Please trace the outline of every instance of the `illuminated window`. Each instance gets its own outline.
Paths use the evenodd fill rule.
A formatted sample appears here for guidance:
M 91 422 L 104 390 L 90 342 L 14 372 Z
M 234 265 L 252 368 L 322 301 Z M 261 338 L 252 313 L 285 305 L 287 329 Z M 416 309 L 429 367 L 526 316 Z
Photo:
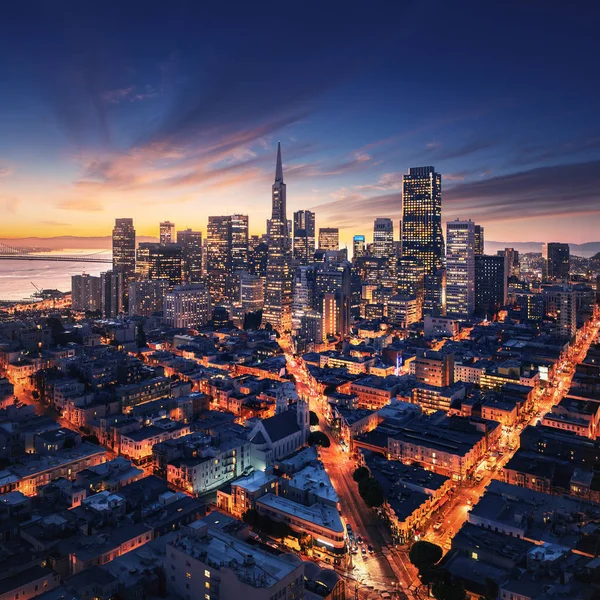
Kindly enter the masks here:
M 206 581 L 205 583 L 205 587 L 206 589 L 210 589 L 210 582 Z
M 210 571 L 206 570 L 205 569 L 204 574 L 206 578 L 210 578 Z
M 478 560 L 478 554 L 476 552 L 472 552 L 472 559 L 477 560 Z
M 186 572 L 186 577 L 187 579 L 191 579 L 191 574 L 190 572 Z

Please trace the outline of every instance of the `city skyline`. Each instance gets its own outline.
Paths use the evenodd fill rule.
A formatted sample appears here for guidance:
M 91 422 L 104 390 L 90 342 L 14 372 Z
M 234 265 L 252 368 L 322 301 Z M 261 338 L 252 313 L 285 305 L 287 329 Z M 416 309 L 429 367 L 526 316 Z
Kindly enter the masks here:
M 5 22 L 17 25 L 2 34 L 2 53 L 14 59 L 0 68 L 7 91 L 0 104 L 0 206 L 5 213 L 0 236 L 108 235 L 115 218 L 133 217 L 139 235 L 158 235 L 158 222 L 170 219 L 180 227 L 205 232 L 209 214 L 249 214 L 250 233 L 263 233 L 267 217 L 272 157 L 279 139 L 285 150 L 284 170 L 291 189 L 287 211 L 314 210 L 318 227 L 339 227 L 341 245 L 351 247 L 353 235 L 370 234 L 363 225 L 366 218 L 400 218 L 402 177 L 412 167 L 433 164 L 444 180 L 444 222 L 468 217 L 485 227 L 487 240 L 587 242 L 597 240 L 600 143 L 594 117 L 594 93 L 574 95 L 570 90 L 595 84 L 588 74 L 593 68 L 591 24 L 550 5 L 542 13 L 532 4 L 515 7 L 420 7 L 407 2 L 362 13 L 339 15 L 329 6 L 315 19 L 310 10 L 297 15 L 267 3 L 260 7 L 239 7 L 226 37 L 220 40 L 209 30 L 225 16 L 218 8 L 180 6 L 164 25 L 158 8 L 150 6 L 141 24 L 134 9 L 126 7 L 115 25 L 109 5 L 96 11 L 40 10 L 33 19 L 17 6 L 8 7 Z M 414 52 L 417 33 L 397 25 L 429 18 L 431 41 Z M 511 36 L 486 35 L 485 23 L 491 19 Z M 285 42 L 267 33 L 291 21 Z M 336 14 L 340 31 L 331 31 L 327 24 Z M 566 44 L 551 43 L 559 34 Z

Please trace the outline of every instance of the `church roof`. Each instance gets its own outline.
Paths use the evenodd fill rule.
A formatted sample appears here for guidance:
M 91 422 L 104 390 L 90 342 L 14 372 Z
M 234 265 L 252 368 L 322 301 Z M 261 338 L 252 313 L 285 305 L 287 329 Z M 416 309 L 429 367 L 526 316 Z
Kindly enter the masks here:
M 254 437 L 250 440 L 253 444 L 260 445 L 266 443 L 267 441 L 264 436 L 262 431 L 258 429 L 258 431 Z
M 297 421 L 296 411 L 291 409 L 287 410 L 262 421 L 264 427 L 269 437 L 273 443 L 299 432 L 301 429 Z

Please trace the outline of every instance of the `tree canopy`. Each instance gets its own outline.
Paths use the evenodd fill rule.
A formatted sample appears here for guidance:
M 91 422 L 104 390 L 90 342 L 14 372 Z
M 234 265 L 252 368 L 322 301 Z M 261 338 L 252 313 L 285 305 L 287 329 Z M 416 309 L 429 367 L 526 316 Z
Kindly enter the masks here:
M 367 467 L 361 466 L 356 469 L 353 473 L 353 477 L 354 481 L 359 482 L 363 479 L 367 478 L 371 475 Z
M 330 447 L 331 443 L 327 435 L 320 431 L 314 431 L 309 434 L 308 441 L 309 446 L 321 446 L 326 448 Z
M 359 489 L 359 493 L 363 499 L 367 506 L 371 508 L 381 506 L 385 499 L 381 486 L 377 480 L 369 476 L 358 481 Z

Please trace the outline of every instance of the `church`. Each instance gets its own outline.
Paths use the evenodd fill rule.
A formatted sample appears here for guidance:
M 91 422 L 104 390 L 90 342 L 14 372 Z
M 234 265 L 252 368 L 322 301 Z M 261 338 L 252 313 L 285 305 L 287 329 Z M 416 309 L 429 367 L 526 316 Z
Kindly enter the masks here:
M 276 414 L 269 418 L 257 421 L 250 431 L 249 437 L 252 447 L 252 457 L 255 468 L 261 470 L 274 464 L 274 462 L 294 452 L 306 444 L 310 430 L 309 407 L 307 402 L 298 398 L 296 394 L 296 402 L 292 404 L 285 402 L 288 394 L 282 393 L 282 398 L 277 401 Z

